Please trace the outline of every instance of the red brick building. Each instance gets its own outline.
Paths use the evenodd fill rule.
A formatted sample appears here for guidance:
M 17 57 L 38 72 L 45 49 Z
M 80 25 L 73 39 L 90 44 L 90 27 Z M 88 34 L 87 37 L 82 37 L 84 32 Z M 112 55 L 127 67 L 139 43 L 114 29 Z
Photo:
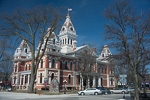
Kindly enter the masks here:
M 83 75 L 82 77 L 80 68 L 82 68 L 82 64 L 79 63 L 79 57 L 80 53 L 86 51 L 94 56 L 95 56 L 95 63 L 93 64 L 92 71 L 89 73 L 90 77 L 88 77 L 88 84 L 86 84 L 90 87 L 93 87 L 102 86 L 106 88 L 114 88 L 115 86 L 114 79 L 114 75 L 113 77 L 114 72 L 110 70 L 112 65 L 108 60 L 104 59 L 106 57 L 111 55 L 111 53 L 107 45 L 105 45 L 103 49 L 101 54 L 98 56 L 96 53 L 96 48 L 92 49 L 87 45 L 76 47 L 77 41 L 76 42 L 76 37 L 77 37 L 75 29 L 70 19 L 70 15 L 67 15 L 64 23 L 60 31 L 60 34 L 58 35 L 59 39 L 58 41 L 57 37 L 53 31 L 53 33 L 54 37 L 49 39 L 47 47 L 44 55 L 42 58 L 37 71 L 36 84 L 36 88 L 40 90 L 40 89 L 45 88 L 44 81 L 45 80 L 47 80 L 48 86 L 47 84 L 48 87 L 54 77 L 58 80 L 60 87 L 60 89 L 64 89 L 65 85 L 65 81 L 66 83 L 66 88 L 69 89 L 79 89 L 85 85 L 84 82 Z M 23 40 L 20 45 L 16 50 L 14 56 L 14 63 L 13 68 L 12 81 L 13 87 L 15 87 L 18 89 L 27 89 L 30 81 L 32 62 L 31 53 L 29 48 L 25 41 Z

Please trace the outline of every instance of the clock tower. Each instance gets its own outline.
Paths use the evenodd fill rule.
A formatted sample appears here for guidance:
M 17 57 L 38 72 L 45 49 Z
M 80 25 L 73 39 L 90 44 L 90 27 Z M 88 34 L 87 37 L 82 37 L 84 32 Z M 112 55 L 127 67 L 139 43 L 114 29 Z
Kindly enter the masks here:
M 61 52 L 62 53 L 68 53 L 73 51 L 73 46 L 74 44 L 72 43 L 76 42 L 76 37 L 77 37 L 75 29 L 70 19 L 70 17 L 69 12 L 66 17 L 66 19 L 62 27 L 59 36 L 58 34 L 61 45 L 61 49 L 62 47 Z

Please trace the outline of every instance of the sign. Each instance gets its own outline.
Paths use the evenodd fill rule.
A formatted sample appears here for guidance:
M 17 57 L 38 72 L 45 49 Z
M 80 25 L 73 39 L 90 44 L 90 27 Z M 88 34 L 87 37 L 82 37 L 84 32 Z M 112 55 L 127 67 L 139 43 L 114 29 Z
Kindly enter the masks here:
M 124 77 L 123 78 L 128 76 L 126 74 L 122 74 L 121 76 L 120 74 L 120 77 Z
M 47 85 L 47 82 L 44 82 L 45 86 Z

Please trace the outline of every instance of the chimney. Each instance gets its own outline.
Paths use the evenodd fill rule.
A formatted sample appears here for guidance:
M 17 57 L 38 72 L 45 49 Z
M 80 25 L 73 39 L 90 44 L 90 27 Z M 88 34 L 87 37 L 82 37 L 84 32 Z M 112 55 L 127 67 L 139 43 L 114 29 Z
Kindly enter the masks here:
M 73 52 L 76 48 L 76 44 L 78 42 L 74 40 L 73 43 Z
M 97 53 L 96 52 L 96 47 L 93 47 L 93 52 Z

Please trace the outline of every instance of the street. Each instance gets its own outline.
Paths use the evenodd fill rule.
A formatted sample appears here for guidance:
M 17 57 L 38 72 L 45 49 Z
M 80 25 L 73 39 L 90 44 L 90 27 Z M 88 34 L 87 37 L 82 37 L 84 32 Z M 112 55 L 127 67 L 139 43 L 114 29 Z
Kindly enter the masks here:
M 132 99 L 131 99 L 129 94 L 125 94 L 125 98 L 127 99 L 121 99 L 123 98 L 123 94 L 118 94 L 102 95 L 96 95 L 98 96 L 92 95 L 88 95 L 80 96 L 76 94 L 72 94 L 56 95 L 42 95 L 34 94 L 22 93 L 6 92 L 0 92 L 0 100 L 134 100 Z

